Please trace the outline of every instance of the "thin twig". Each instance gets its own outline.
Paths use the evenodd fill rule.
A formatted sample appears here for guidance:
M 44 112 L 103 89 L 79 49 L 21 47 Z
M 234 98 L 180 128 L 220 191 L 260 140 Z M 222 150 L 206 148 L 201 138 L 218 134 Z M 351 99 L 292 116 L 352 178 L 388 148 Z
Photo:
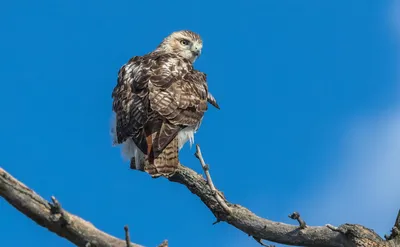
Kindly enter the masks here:
M 384 237 L 387 240 L 391 240 L 398 236 L 400 232 L 398 228 L 395 225 L 393 228 L 392 226 L 391 233 L 390 235 L 385 234 Z
M 276 247 L 273 245 L 267 245 L 263 243 L 261 238 L 255 237 L 253 235 L 253 239 L 259 243 L 261 245 L 267 247 Z
M 340 232 L 340 229 L 339 228 L 334 226 L 330 224 L 326 224 L 325 226 L 331 230 L 333 231 Z
M 168 247 L 168 240 L 164 240 L 158 247 Z
M 400 209 L 398 212 L 394 226 L 392 229 L 392 234 L 391 232 L 392 238 L 394 238 L 400 235 Z
M 300 214 L 297 212 L 293 212 L 292 214 L 288 216 L 290 218 L 298 221 L 300 226 L 300 229 L 304 229 L 308 226 L 306 226 L 306 222 L 305 221 L 301 219 Z
M 53 203 L 53 213 L 57 214 L 58 213 L 60 214 L 62 218 L 65 222 L 65 223 L 69 225 L 71 223 L 71 219 L 69 218 L 68 214 L 66 214 L 58 200 L 53 196 L 51 196 L 51 199 Z
M 130 247 L 131 244 L 130 239 L 129 230 L 128 225 L 126 225 L 124 226 L 125 234 L 126 246 L 129 247 Z
M 396 220 L 394 226 L 395 226 L 400 229 L 400 211 L 399 209 L 398 214 L 396 218 Z
M 344 247 L 351 246 L 348 239 L 340 233 L 333 231 L 326 227 L 316 226 L 309 226 L 305 229 L 297 232 L 298 226 L 289 225 L 259 217 L 248 209 L 238 204 L 233 204 L 236 206 L 229 206 L 231 212 L 228 216 L 226 212 L 220 205 L 213 193 L 207 181 L 195 171 L 187 167 L 180 165 L 174 175 L 167 180 L 184 185 L 192 193 L 198 196 L 201 200 L 210 210 L 215 216 L 251 236 L 256 236 L 264 240 L 288 245 L 318 247 Z M 226 204 L 231 205 L 228 201 Z
M 215 198 L 224 210 L 229 214 L 231 214 L 231 210 L 225 202 L 221 197 L 215 187 L 212 181 L 211 176 L 209 171 L 209 167 L 205 162 L 202 155 L 201 150 L 199 145 L 197 143 L 196 147 L 196 151 L 195 155 L 199 160 L 206 176 L 207 180 L 207 182 L 211 190 L 214 194 Z
M 0 167 L 0 196 L 16 209 L 34 221 L 39 225 L 46 228 L 57 235 L 66 239 L 76 246 L 95 247 L 126 247 L 126 242 L 97 229 L 93 224 L 77 216 L 70 213 L 63 209 L 55 197 L 52 197 L 51 201 L 47 201 L 37 194 L 32 190 L 12 176 Z M 60 227 L 60 223 L 65 224 L 66 219 L 70 221 L 69 227 Z M 141 247 L 143 246 L 132 243 L 130 247 Z
M 399 210 L 397 215 L 395 223 L 391 230 L 391 234 L 389 235 L 385 234 L 384 237 L 386 240 L 390 240 L 396 238 L 398 235 L 399 237 L 400 231 L 400 210 Z

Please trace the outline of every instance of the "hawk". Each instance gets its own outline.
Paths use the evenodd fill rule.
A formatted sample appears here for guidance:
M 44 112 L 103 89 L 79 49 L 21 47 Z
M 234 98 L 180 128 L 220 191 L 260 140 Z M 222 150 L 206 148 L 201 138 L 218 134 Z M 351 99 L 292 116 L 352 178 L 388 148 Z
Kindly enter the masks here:
M 157 46 L 155 50 L 142 56 L 134 56 L 119 69 L 117 84 L 112 93 L 113 103 L 112 108 L 115 115 L 115 122 L 112 130 L 114 137 L 114 145 L 123 144 L 123 155 L 130 160 L 132 168 L 148 172 L 152 177 L 171 176 L 179 166 L 178 152 L 188 140 L 192 144 L 194 140 L 194 133 L 198 130 L 204 115 L 208 108 L 207 102 L 220 109 L 214 97 L 209 93 L 206 78 L 206 74 L 194 69 L 193 64 L 200 55 L 202 48 L 202 39 L 197 33 L 187 30 L 174 32 L 167 37 Z

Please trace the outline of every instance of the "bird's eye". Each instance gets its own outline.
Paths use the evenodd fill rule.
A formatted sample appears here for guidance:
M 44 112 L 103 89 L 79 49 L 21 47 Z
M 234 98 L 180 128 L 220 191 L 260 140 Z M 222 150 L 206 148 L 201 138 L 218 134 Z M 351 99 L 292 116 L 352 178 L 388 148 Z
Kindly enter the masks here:
M 180 44 L 187 46 L 185 45 L 189 45 L 189 41 L 185 39 L 182 39 L 180 43 L 182 43 Z

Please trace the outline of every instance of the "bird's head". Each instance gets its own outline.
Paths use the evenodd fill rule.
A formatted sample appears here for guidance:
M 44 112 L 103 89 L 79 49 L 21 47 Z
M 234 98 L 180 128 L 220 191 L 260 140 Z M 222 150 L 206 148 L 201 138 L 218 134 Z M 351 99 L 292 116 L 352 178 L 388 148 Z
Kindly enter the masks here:
M 202 42 L 201 38 L 198 34 L 188 30 L 174 32 L 164 39 L 157 48 L 158 51 L 160 51 L 177 54 L 187 59 L 193 63 L 200 56 L 202 48 Z

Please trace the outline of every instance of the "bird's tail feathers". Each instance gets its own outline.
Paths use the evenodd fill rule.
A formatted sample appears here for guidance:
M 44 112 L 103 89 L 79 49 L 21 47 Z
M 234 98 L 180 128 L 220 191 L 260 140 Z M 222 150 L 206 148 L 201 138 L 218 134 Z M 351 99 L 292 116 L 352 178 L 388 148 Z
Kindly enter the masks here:
M 148 173 L 154 178 L 162 176 L 167 177 L 172 176 L 175 172 L 179 165 L 179 160 L 178 153 L 179 149 L 178 144 L 178 138 L 174 138 L 166 147 L 162 152 L 155 157 L 151 155 L 147 160 L 144 170 Z

